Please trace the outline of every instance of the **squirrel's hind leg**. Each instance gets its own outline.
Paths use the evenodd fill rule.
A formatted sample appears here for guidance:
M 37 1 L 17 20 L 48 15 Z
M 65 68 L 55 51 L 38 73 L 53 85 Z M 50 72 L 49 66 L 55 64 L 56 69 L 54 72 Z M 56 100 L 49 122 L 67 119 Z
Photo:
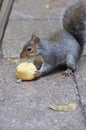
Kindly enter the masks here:
M 77 69 L 78 65 L 78 57 L 76 58 L 72 55 L 71 54 L 67 56 L 66 65 L 67 65 L 67 69 L 63 74 L 66 76 L 73 76 L 75 73 Z
M 74 56 L 70 54 L 70 55 L 67 56 L 66 64 L 67 66 L 67 70 L 64 72 L 62 72 L 62 75 L 69 76 L 73 76 L 75 73 L 77 69 L 78 65 L 78 58 L 74 59 L 76 58 Z M 76 61 L 76 59 L 77 59 L 77 60 Z
M 67 70 L 62 73 L 62 75 L 67 76 L 73 76 L 75 73 L 76 72 L 71 70 L 73 69 L 68 68 Z

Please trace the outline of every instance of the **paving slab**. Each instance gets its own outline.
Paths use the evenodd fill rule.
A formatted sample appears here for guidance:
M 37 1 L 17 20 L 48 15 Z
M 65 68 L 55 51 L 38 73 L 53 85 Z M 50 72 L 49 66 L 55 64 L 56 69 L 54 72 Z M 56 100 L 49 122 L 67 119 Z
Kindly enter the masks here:
M 57 31 L 62 25 L 61 24 L 62 15 L 65 9 L 68 5 L 72 3 L 72 1 L 64 0 L 66 1 L 60 0 L 62 1 L 52 0 L 42 0 L 44 1 L 37 0 L 35 3 L 35 0 L 24 0 L 26 1 L 20 0 L 15 0 L 14 3 L 14 4 L 9 21 L 9 22 L 3 41 L 2 46 L 3 52 L 3 56 L 6 57 L 19 57 L 20 51 L 21 51 L 23 46 L 30 38 L 33 33 L 37 34 L 39 37 L 43 38 L 47 37 L 50 33 Z M 84 54 L 86 54 L 86 51 L 84 51 Z M 74 1 L 76 2 L 78 0 Z
M 74 82 L 72 77 L 69 77 L 62 79 L 57 78 L 58 74 L 58 72 L 55 73 L 44 77 L 41 77 L 40 79 L 28 82 L 23 81 L 19 82 L 18 81 L 16 77 L 16 66 L 21 62 L 16 63 L 8 62 L 7 59 L 2 59 L 4 60 L 0 60 L 0 130 L 49 130 L 86 130 L 86 128 L 83 115 L 81 106 L 78 103 L 78 98 L 76 86 L 75 82 Z M 61 105 L 65 104 L 73 102 L 74 102 L 78 104 L 78 108 L 74 111 L 70 112 L 59 112 L 49 109 L 49 105 Z
M 55 20 L 49 21 L 51 20 L 36 20 L 38 21 L 32 20 L 28 20 L 30 21 L 9 21 L 9 23 L 4 37 L 2 46 L 3 52 L 4 57 L 19 57 L 20 53 L 22 49 L 22 48 L 27 41 L 30 40 L 32 34 L 35 34 L 42 38 L 46 37 L 49 33 L 50 32 L 54 31 L 53 32 L 57 29 L 55 28 L 59 28 L 57 22 Z M 55 25 L 57 26 L 54 26 Z
M 86 73 L 85 69 L 86 63 L 86 56 L 82 57 L 78 71 L 74 81 L 74 77 L 69 77 L 62 79 L 57 78 L 58 74 L 59 75 L 58 71 L 50 75 L 44 76 L 46 77 L 41 77 L 40 79 L 28 82 L 22 81 L 19 82 L 16 77 L 16 67 L 21 61 L 17 62 L 19 63 L 14 63 L 10 60 L 6 59 L 0 59 L 0 130 L 37 130 L 86 130 L 86 115 L 85 117 L 86 109 L 86 87 L 85 89 L 86 83 Z M 32 0 L 15 0 L 13 8 L 11 14 L 6 32 L 4 37 L 2 46 L 4 57 L 19 57 L 20 52 L 24 44 L 28 41 L 33 33 L 37 34 L 39 37 L 43 38 L 47 37 L 50 33 L 57 31 L 61 26 L 61 19 L 64 9 L 73 1 L 69 0 L 59 0 L 61 1 L 53 0 L 42 0 L 44 1 L 36 0 L 38 1 Z M 60 112 L 49 109 L 49 105 L 61 105 L 70 103 L 74 102 L 78 104 L 78 108 L 74 111 L 70 112 Z M 85 48 L 84 52 L 84 56 L 86 53 Z
M 29 18 L 35 19 L 50 18 L 57 19 L 61 16 L 59 15 L 61 14 L 63 9 L 66 8 L 67 5 L 73 2 L 70 0 L 64 0 L 66 1 L 60 0 L 61 1 L 53 0 L 42 0 L 44 1 L 37 0 L 35 3 L 35 0 L 23 0 L 25 1 L 21 0 L 15 0 L 11 16 L 11 18 L 10 16 L 11 20 L 18 20 L 22 18 L 24 20 L 26 16 L 26 19 L 31 19 Z M 78 0 L 74 0 L 76 1 Z M 59 13 L 57 13 L 58 11 Z

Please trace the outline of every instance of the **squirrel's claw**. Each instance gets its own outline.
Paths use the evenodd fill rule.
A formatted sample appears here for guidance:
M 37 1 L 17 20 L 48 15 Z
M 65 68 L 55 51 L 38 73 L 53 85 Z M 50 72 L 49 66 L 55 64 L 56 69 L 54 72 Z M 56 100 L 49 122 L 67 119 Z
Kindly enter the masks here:
M 70 69 L 67 69 L 66 71 L 62 73 L 63 75 L 68 76 L 74 76 L 74 72 Z

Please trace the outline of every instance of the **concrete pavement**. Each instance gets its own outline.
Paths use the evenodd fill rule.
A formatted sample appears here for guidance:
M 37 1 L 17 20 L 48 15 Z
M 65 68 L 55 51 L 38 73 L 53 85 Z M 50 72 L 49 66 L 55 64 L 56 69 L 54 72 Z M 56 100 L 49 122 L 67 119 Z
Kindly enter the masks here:
M 61 79 L 57 78 L 60 72 L 58 71 L 52 74 L 40 78 L 40 79 L 28 82 L 22 81 L 19 82 L 16 77 L 16 66 L 22 61 L 20 60 L 16 63 L 8 60 L 8 57 L 13 58 L 11 57 L 15 57 L 19 58 L 19 55 L 22 48 L 25 42 L 30 38 L 31 34 L 33 34 L 34 33 L 43 38 L 47 37 L 49 34 L 55 31 L 59 28 L 61 27 L 61 19 L 64 9 L 73 1 L 69 0 L 64 0 L 66 1 L 60 0 L 61 1 L 53 0 L 42 0 L 44 1 L 36 0 L 38 1 L 32 0 L 15 0 L 14 4 L 9 21 L 3 41 L 2 45 L 3 57 L 0 61 L 0 130 L 86 130 L 86 68 L 85 70 L 86 64 L 86 50 L 85 50 L 80 62 L 79 68 L 77 73 L 75 77 L 69 77 Z M 49 105 L 61 105 L 70 103 L 74 102 L 78 104 L 78 108 L 74 111 L 70 112 L 60 112 L 49 109 Z M 49 5 L 51 9 L 47 9 L 47 5 Z

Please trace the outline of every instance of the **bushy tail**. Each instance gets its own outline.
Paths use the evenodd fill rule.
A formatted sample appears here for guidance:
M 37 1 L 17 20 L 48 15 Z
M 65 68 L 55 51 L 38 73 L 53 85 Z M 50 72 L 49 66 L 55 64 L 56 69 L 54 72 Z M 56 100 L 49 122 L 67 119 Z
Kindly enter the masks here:
M 75 4 L 70 6 L 65 12 L 63 16 L 63 26 L 65 30 L 69 32 L 73 35 L 80 45 L 82 50 L 83 50 L 84 42 L 85 44 L 86 34 L 86 2 L 82 1 L 80 1 L 76 3 Z

